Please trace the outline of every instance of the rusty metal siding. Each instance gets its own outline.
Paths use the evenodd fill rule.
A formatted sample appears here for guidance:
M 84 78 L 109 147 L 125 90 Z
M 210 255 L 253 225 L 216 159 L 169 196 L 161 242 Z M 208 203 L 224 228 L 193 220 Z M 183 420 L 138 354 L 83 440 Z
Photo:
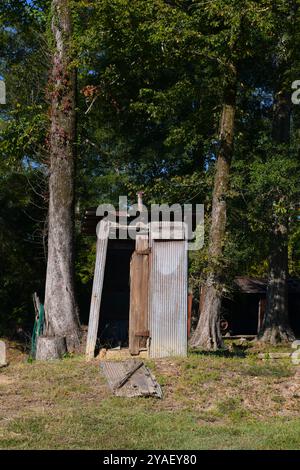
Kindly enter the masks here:
M 152 240 L 150 276 L 149 304 L 150 348 L 150 357 L 186 356 L 187 352 L 187 252 L 186 241 L 171 240 L 167 241 Z

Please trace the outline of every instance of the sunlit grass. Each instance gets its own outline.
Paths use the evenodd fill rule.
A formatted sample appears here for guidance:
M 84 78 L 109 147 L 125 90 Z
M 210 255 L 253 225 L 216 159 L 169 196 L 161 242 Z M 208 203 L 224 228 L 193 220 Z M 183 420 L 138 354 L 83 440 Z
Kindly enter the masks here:
M 97 361 L 87 363 L 81 356 L 48 363 L 35 363 L 17 362 L 0 371 L 0 449 L 300 449 L 300 411 L 299 398 L 294 390 L 289 396 L 284 393 L 296 379 L 294 366 L 288 360 L 270 361 L 261 361 L 252 354 L 241 357 L 237 355 L 221 355 L 194 353 L 187 358 L 147 362 L 163 388 L 164 400 L 139 398 L 129 399 L 113 397 L 100 373 Z

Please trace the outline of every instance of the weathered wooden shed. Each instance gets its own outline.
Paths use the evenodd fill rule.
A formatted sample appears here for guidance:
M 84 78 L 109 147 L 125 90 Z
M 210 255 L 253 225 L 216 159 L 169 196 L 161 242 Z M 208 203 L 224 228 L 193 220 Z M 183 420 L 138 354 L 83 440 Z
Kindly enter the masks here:
M 132 239 L 113 239 L 101 236 L 97 238 L 96 261 L 89 320 L 86 354 L 89 358 L 94 357 L 97 342 L 108 347 L 128 347 L 130 355 L 137 355 L 142 351 L 146 351 L 153 358 L 172 356 L 186 356 L 187 350 L 188 263 L 185 222 L 172 222 L 150 222 Z M 119 220 L 114 224 L 103 218 L 97 218 L 93 209 L 86 213 L 84 231 L 89 234 L 96 233 L 96 223 L 102 234 L 121 229 Z M 127 225 L 133 229 L 132 221 L 128 216 Z
M 265 314 L 266 304 L 267 279 L 244 277 L 236 277 L 234 284 L 235 289 L 229 298 L 224 298 L 222 302 L 222 321 L 221 328 L 225 323 L 226 327 L 224 332 L 232 335 L 255 336 L 259 330 Z M 295 278 L 289 278 L 287 283 L 288 291 L 288 309 L 290 324 L 296 336 L 299 337 L 300 333 L 300 280 Z

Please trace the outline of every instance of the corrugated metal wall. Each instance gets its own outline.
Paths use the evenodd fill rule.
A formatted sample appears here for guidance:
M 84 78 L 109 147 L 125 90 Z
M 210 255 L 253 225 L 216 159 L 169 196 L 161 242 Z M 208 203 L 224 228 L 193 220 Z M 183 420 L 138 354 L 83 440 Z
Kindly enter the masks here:
M 166 241 L 158 240 L 153 240 L 150 258 L 150 282 L 149 297 L 150 345 L 150 357 L 186 356 L 187 352 L 187 252 L 186 242 L 182 240 L 170 240 Z

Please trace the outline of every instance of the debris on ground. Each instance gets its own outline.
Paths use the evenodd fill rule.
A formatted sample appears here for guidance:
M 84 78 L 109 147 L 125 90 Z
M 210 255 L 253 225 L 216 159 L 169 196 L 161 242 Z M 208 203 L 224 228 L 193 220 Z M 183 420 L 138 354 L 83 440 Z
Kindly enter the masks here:
M 0 368 L 3 367 L 7 366 L 6 353 L 6 345 L 4 341 L 0 341 Z
M 259 353 L 258 356 L 259 359 L 280 359 L 287 358 L 292 356 L 292 352 L 270 352 L 266 353 Z
M 118 360 L 123 361 L 128 359 L 132 359 L 132 356 L 130 352 L 129 348 L 123 348 L 117 347 L 119 348 L 113 348 L 108 349 L 104 348 L 101 348 L 97 357 L 97 359 L 110 361 L 111 360 Z M 145 350 L 140 350 L 139 354 L 134 357 L 141 359 L 147 359 L 148 357 L 148 352 L 145 348 Z
M 292 360 L 292 363 L 295 365 L 299 365 L 300 363 L 300 340 L 295 340 L 292 344 L 292 349 L 293 347 L 294 351 L 291 356 Z
M 123 361 L 105 361 L 101 362 L 100 367 L 106 379 L 111 390 L 116 396 L 125 397 L 136 397 L 140 396 L 147 397 L 153 397 L 162 398 L 163 394 L 160 385 L 159 385 L 149 369 L 142 361 L 134 359 Z

